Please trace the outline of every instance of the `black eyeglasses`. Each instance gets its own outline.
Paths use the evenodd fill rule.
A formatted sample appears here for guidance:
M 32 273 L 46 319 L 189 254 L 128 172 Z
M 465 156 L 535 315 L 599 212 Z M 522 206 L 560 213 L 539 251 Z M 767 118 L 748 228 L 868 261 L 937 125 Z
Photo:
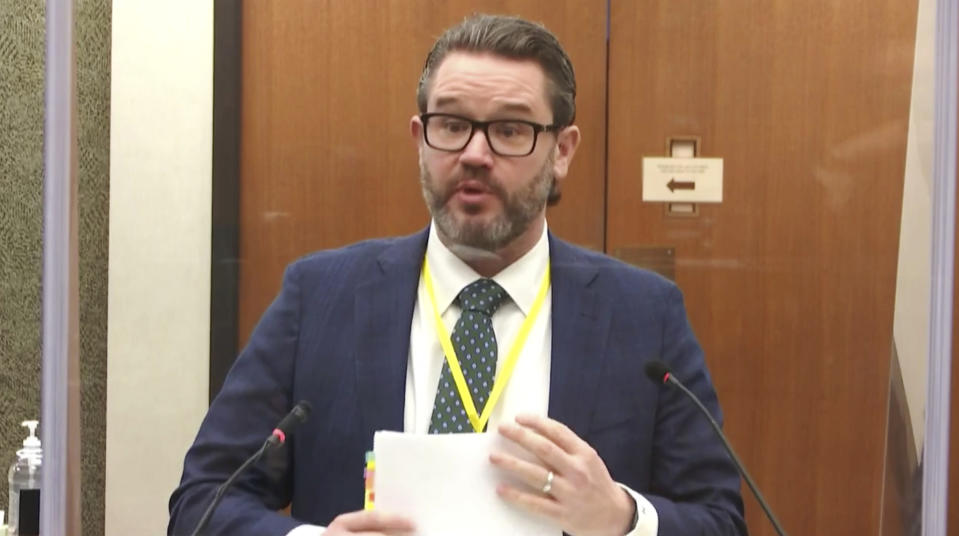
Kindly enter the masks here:
M 490 149 L 496 154 L 502 156 L 528 156 L 535 150 L 538 133 L 559 130 L 560 125 L 544 125 L 529 121 L 511 119 L 487 121 L 476 121 L 457 115 L 441 113 L 426 113 L 419 116 L 424 125 L 424 139 L 431 148 L 449 152 L 457 152 L 463 150 L 469 143 L 477 130 L 483 131 Z

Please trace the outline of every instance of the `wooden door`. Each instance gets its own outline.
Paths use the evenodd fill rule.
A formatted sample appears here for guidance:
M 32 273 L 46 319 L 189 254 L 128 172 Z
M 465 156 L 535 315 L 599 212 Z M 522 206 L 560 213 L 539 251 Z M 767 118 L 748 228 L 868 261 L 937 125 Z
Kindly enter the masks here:
M 728 435 L 791 534 L 877 534 L 899 228 L 917 2 L 897 0 L 797 1 L 612 0 L 611 9 L 609 87 L 608 248 L 611 252 L 673 247 L 675 278 L 685 294 L 691 321 L 706 352 L 727 421 Z M 662 204 L 642 202 L 641 157 L 664 155 L 667 136 L 700 136 L 700 155 L 725 158 L 724 200 L 720 205 L 701 204 L 696 217 L 667 217 Z M 773 534 L 757 503 L 747 496 L 747 516 L 752 535 Z
M 584 138 L 564 188 L 563 201 L 549 213 L 550 227 L 568 239 L 594 249 L 603 249 L 605 188 L 606 1 L 597 0 L 405 1 L 360 0 L 338 1 L 288 0 L 252 0 L 243 2 L 242 103 L 238 336 L 241 347 L 253 326 L 278 291 L 284 266 L 294 259 L 314 250 L 334 247 L 367 238 L 412 233 L 428 224 L 428 213 L 421 198 L 415 147 L 408 134 L 409 118 L 416 113 L 415 89 L 427 52 L 442 30 L 476 11 L 518 15 L 545 23 L 563 42 L 578 72 L 577 120 Z

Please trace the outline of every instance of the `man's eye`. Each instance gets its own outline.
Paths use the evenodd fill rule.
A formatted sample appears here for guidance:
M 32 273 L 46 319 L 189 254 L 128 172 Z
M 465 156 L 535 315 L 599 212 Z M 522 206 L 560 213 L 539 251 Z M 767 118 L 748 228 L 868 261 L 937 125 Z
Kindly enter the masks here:
M 468 123 L 461 121 L 445 121 L 443 124 L 444 131 L 445 130 L 452 133 L 460 133 L 464 131 L 469 130 L 470 126 Z
M 523 125 L 515 123 L 500 123 L 495 125 L 495 134 L 500 137 L 507 138 L 513 137 L 522 134 L 522 129 Z

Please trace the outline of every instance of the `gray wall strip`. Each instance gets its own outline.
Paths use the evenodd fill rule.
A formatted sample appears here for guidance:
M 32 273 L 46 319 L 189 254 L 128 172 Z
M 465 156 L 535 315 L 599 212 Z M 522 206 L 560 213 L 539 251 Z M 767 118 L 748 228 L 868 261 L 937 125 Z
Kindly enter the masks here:
M 41 434 L 44 453 L 44 466 L 41 497 L 41 533 L 47 535 L 80 535 L 79 436 L 78 298 L 75 100 L 74 10 L 73 0 L 46 0 L 46 72 L 44 150 L 44 226 L 42 359 Z
M 937 0 L 935 126 L 935 141 L 933 173 L 932 269 L 930 307 L 930 328 L 928 394 L 923 483 L 923 534 L 929 536 L 946 536 L 947 515 L 950 387 L 955 214 L 957 95 L 957 11 L 955 0 Z

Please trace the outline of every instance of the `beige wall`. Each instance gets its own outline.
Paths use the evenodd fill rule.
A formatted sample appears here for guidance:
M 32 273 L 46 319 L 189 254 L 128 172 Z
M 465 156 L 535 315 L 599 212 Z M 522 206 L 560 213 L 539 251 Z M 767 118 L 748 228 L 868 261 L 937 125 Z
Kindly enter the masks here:
M 929 336 L 929 322 L 931 262 L 931 237 L 933 142 L 933 117 L 936 4 L 934 0 L 919 0 L 913 81 L 901 220 L 894 326 L 894 340 L 899 360 L 917 453 L 922 451 L 926 402 Z
M 108 357 L 105 534 L 165 534 L 168 496 L 178 482 L 184 454 L 208 405 L 212 120 L 213 1 L 171 0 L 163 2 L 113 2 L 113 19 Z

